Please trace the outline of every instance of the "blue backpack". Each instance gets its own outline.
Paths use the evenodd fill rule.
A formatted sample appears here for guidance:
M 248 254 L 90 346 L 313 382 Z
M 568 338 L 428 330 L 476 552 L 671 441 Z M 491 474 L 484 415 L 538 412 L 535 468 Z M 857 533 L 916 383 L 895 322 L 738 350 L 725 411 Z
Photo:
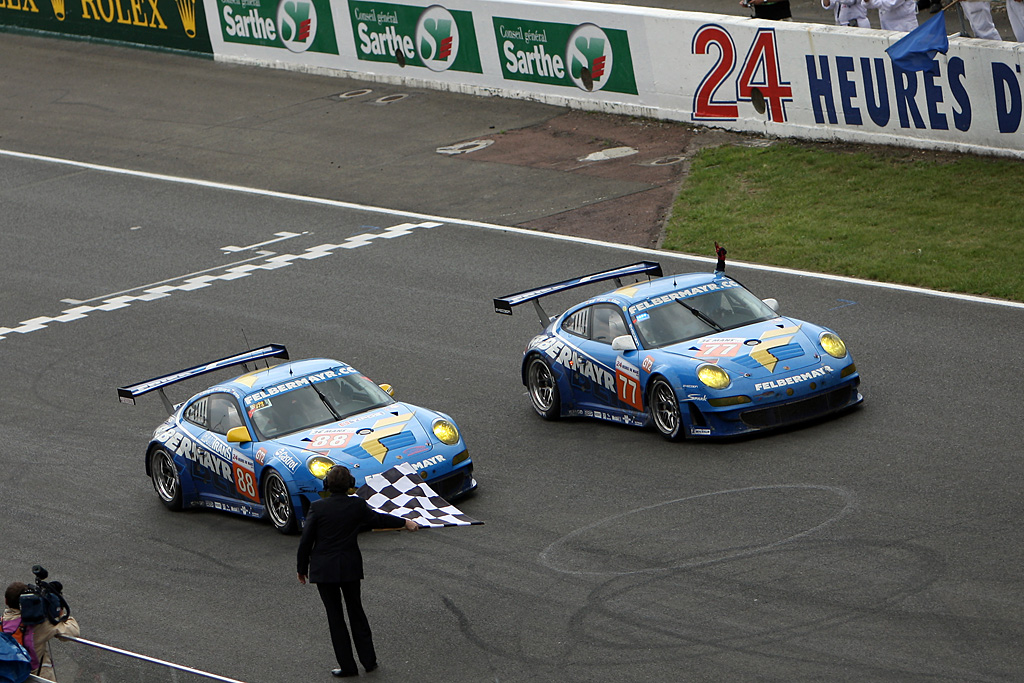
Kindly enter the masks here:
M 10 634 L 6 632 L 0 632 L 0 683 L 23 683 L 28 680 L 31 670 L 31 658 L 27 650 Z

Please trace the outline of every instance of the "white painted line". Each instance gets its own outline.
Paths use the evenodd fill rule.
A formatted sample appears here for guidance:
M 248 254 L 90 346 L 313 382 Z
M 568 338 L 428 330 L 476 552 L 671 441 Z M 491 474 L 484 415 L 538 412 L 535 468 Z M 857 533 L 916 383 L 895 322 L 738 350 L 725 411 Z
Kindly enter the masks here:
M 213 272 L 257 260 L 261 258 L 274 255 L 274 251 L 261 251 L 256 253 L 258 255 L 251 258 L 230 263 L 160 281 L 91 298 L 86 300 L 69 299 L 62 299 L 61 302 L 75 305 L 80 304 L 84 304 L 117 296 L 144 289 L 148 289 L 172 282 Z
M 124 169 L 0 149 L 0 156 L 39 161 L 110 173 L 254 195 L 409 218 L 421 221 L 433 221 L 512 233 L 536 238 L 577 243 L 677 260 L 695 261 L 702 263 L 715 263 L 717 259 L 600 241 L 592 239 L 543 232 L 464 219 L 459 219 L 391 209 L 241 186 Z M 972 295 L 944 292 L 905 285 L 878 282 L 848 277 L 735 261 L 730 261 L 730 267 L 792 275 L 949 299 L 994 305 L 1024 310 L 1024 303 Z M 0 328 L 1 336 L 5 328 Z
M 237 680 L 159 659 L 97 642 L 71 636 L 58 636 L 59 640 L 83 644 L 102 650 L 155 664 L 175 670 L 226 683 L 243 683 Z
M 235 246 L 229 246 L 221 247 L 221 250 L 227 252 L 238 252 L 253 249 L 296 237 L 306 234 L 309 232 L 297 233 L 283 231 L 281 232 L 273 233 L 279 238 L 243 247 Z
M 84 302 L 74 308 L 66 309 L 56 316 L 42 316 L 23 321 L 16 327 L 0 326 L 0 340 L 5 340 L 10 333 L 26 334 L 44 329 L 50 324 L 56 322 L 66 323 L 83 319 L 96 312 L 117 310 L 128 307 L 136 302 L 151 301 L 169 296 L 176 292 L 188 292 L 208 287 L 220 282 L 230 281 L 251 275 L 258 271 L 275 270 L 290 266 L 300 260 L 312 260 L 331 255 L 335 250 L 357 248 L 367 246 L 377 239 L 392 239 L 410 234 L 413 229 L 439 227 L 443 223 L 426 221 L 417 224 L 404 223 L 386 228 L 382 232 L 360 234 L 347 238 L 340 244 L 323 244 L 312 247 L 299 254 L 284 254 L 276 255 L 272 252 L 265 252 L 272 255 L 261 263 L 250 263 L 255 259 L 247 259 L 229 267 L 219 275 L 208 275 L 206 271 L 146 286 L 140 294 L 116 293 L 102 299 L 102 303 L 95 305 Z M 182 280 L 181 284 L 173 285 L 168 283 Z M 142 288 L 135 288 L 127 292 L 137 291 Z M 213 270 L 225 270 L 223 266 Z

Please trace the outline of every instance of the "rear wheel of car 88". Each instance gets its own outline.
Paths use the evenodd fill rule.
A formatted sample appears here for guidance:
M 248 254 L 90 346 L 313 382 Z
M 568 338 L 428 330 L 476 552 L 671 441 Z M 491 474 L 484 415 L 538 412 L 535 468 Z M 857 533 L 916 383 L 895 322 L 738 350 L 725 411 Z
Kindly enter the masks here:
M 557 419 L 560 415 L 560 397 L 556 379 L 550 367 L 542 357 L 535 355 L 528 361 L 526 374 L 528 391 L 535 411 L 543 418 L 549 420 Z
M 169 509 L 177 511 L 182 509 L 182 491 L 179 473 L 172 455 L 163 448 L 155 448 L 150 455 L 150 472 L 155 491 L 163 504 Z

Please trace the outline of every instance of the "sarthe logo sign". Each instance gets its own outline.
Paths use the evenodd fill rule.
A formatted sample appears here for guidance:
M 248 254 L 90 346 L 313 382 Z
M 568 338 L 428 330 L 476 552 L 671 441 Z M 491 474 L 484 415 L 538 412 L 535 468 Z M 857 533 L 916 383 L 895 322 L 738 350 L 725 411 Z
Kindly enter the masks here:
M 217 0 L 221 24 L 222 36 L 225 42 L 287 49 L 295 54 L 308 51 L 337 55 L 338 50 L 329 0 Z
M 438 73 L 448 70 L 482 74 L 481 63 L 472 15 L 469 11 L 449 10 L 439 4 L 424 8 L 397 4 L 349 0 L 348 4 L 355 42 L 356 54 L 359 60 L 398 64 L 402 66 L 425 67 Z
M 619 29 L 604 29 L 592 23 L 573 25 L 518 19 L 494 17 L 493 22 L 504 79 L 578 88 L 587 92 L 607 91 L 636 95 L 637 89 L 627 32 Z

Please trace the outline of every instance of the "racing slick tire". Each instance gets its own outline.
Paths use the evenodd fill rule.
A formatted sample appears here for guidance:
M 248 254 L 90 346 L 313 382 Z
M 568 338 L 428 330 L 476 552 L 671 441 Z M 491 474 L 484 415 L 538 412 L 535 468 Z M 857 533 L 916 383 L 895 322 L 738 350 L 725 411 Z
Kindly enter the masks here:
M 658 377 L 652 381 L 649 391 L 649 405 L 653 424 L 660 434 L 666 439 L 673 442 L 681 441 L 685 435 L 679 401 L 672 387 L 664 378 Z
M 183 497 L 180 476 L 172 455 L 163 448 L 156 448 L 150 453 L 150 473 L 154 488 L 164 506 L 171 510 L 181 511 Z
M 535 355 L 527 361 L 526 377 L 528 390 L 534 410 L 543 418 L 547 420 L 554 420 L 560 418 L 560 397 L 556 379 L 550 367 L 544 359 Z
M 283 534 L 294 534 L 297 529 L 297 520 L 296 515 L 287 486 L 280 474 L 272 469 L 263 480 L 262 489 L 262 499 L 264 503 L 267 517 L 276 529 Z

